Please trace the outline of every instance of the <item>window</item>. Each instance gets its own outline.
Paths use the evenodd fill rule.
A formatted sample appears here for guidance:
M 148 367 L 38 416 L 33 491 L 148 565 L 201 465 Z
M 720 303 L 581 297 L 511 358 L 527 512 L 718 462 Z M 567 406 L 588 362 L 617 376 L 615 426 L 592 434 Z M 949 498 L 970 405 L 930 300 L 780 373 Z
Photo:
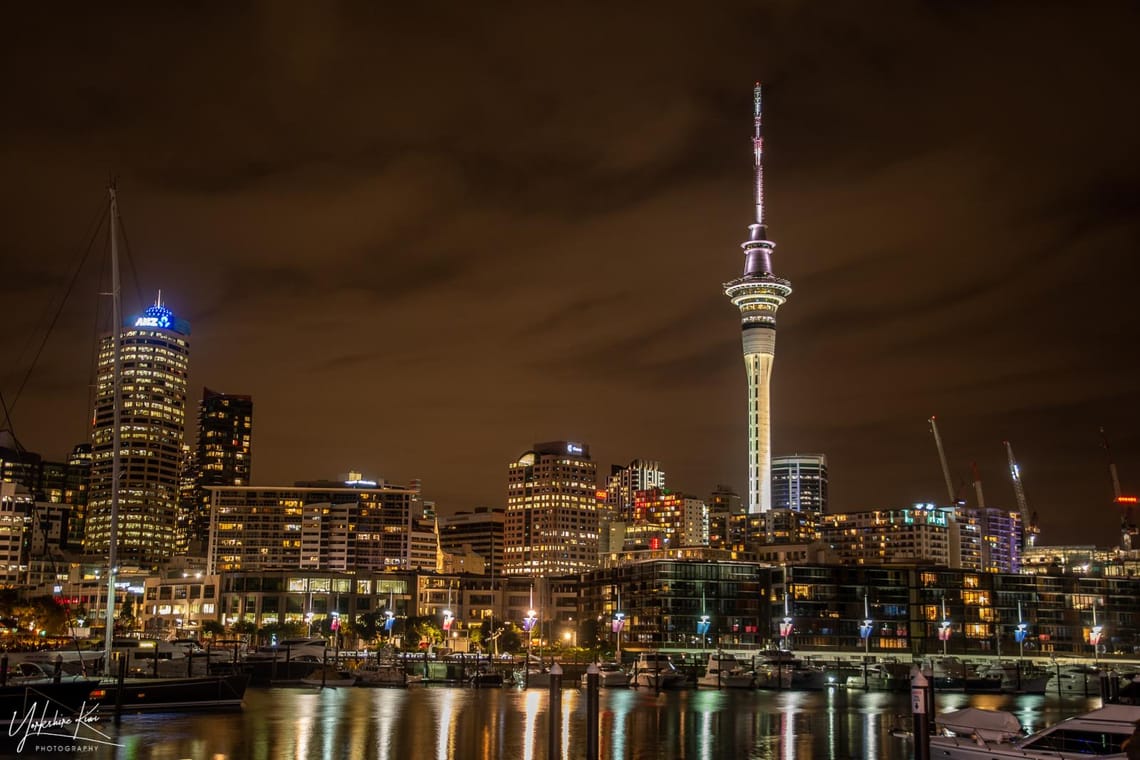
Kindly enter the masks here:
M 1105 755 L 1122 753 L 1121 744 L 1128 738 L 1129 734 L 1119 734 L 1093 730 L 1071 729 L 1058 729 L 1022 747 L 1027 750 L 1094 755 Z

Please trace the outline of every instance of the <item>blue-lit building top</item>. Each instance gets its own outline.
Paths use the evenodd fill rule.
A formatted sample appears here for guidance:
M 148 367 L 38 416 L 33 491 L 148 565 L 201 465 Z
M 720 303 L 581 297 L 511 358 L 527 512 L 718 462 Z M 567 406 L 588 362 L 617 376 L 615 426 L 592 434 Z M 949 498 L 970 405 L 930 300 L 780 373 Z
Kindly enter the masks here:
M 142 329 L 153 328 L 172 331 L 184 335 L 190 335 L 190 326 L 187 320 L 179 318 L 159 300 L 140 314 L 127 319 L 125 327 Z

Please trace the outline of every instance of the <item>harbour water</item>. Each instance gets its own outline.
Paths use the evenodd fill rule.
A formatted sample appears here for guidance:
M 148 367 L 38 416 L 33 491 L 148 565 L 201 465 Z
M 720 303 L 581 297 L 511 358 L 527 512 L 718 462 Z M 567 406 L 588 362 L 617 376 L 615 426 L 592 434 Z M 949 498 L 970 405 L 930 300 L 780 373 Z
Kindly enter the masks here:
M 94 729 L 84 728 L 73 743 L 30 736 L 19 757 L 61 757 L 59 747 L 70 743 L 76 751 L 62 756 L 122 760 L 328 760 L 343 758 L 442 760 L 449 758 L 547 760 L 548 696 L 545 690 L 434 688 L 415 687 L 407 689 L 250 689 L 241 712 L 127 715 L 119 727 L 105 719 Z M 913 751 L 909 739 L 892 735 L 901 720 L 908 726 L 909 695 L 859 691 L 791 692 L 687 690 L 656 693 L 625 689 L 601 691 L 601 758 L 682 758 L 696 760 L 760 758 L 910 758 Z M 940 694 L 938 712 L 969 705 L 1013 711 L 1031 731 L 1099 705 L 1099 699 L 1059 699 L 1055 697 Z M 561 758 L 585 757 L 585 692 L 568 688 L 562 695 Z

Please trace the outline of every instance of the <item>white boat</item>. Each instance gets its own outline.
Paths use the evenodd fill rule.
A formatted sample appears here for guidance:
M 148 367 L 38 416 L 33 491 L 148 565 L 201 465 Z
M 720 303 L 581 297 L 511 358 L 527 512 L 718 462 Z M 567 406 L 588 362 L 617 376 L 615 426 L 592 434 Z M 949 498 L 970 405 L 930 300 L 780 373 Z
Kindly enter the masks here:
M 807 690 L 821 690 L 827 688 L 827 677 L 825 669 L 808 664 L 787 651 L 766 651 L 759 654 L 755 662 L 755 683 L 757 688 L 766 689 Z
M 678 672 L 668 656 L 660 653 L 651 652 L 639 654 L 633 669 L 632 686 L 650 688 L 658 690 L 683 687 L 685 679 L 684 675 Z
M 979 669 L 979 675 L 984 675 L 992 677 L 1001 677 L 1000 691 L 1009 694 L 1045 694 L 1051 677 L 1047 670 L 1028 662 L 1005 661 L 1007 662 L 995 662 L 984 666 Z
M 1140 719 L 1140 707 L 1128 705 L 1109 705 L 1085 714 L 1069 718 L 1024 738 L 1015 738 L 1009 735 L 993 738 L 996 732 L 1000 733 L 999 718 L 993 719 L 995 726 L 985 733 L 961 724 L 962 734 L 951 736 L 935 736 L 930 739 L 931 757 L 952 760 L 1027 760 L 1066 757 L 1095 756 L 1104 760 L 1123 760 L 1126 756 L 1121 744 L 1132 735 L 1136 721 Z M 935 723 L 944 724 L 939 718 Z
M 354 671 L 356 678 L 355 685 L 365 687 L 407 687 L 407 672 L 403 664 L 397 661 L 390 662 L 369 662 L 362 665 Z
M 750 671 L 745 670 L 742 663 L 731 653 L 718 652 L 710 655 L 705 674 L 696 679 L 698 688 L 752 688 L 754 684 L 754 674 Z
M 329 646 L 323 638 L 294 638 L 282 640 L 275 645 L 261 647 L 247 655 L 246 659 L 251 661 L 264 660 L 276 660 L 281 662 L 287 659 L 302 661 L 322 661 Z
M 615 662 L 598 663 L 599 677 L 599 686 L 606 688 L 627 688 L 630 684 L 630 676 Z M 586 688 L 588 684 L 588 674 L 583 674 L 581 678 L 581 684 L 582 688 Z
M 862 672 L 847 677 L 845 685 L 850 689 L 863 689 L 880 691 L 901 692 L 910 691 L 911 665 L 907 663 L 894 661 L 866 664 L 866 676 Z

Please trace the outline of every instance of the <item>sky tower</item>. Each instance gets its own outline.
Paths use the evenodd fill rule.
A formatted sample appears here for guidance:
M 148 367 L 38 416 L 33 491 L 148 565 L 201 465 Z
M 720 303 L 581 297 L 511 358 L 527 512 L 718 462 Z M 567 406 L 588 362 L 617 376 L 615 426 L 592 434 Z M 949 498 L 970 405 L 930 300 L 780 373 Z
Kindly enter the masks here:
M 750 235 L 742 245 L 745 257 L 743 276 L 725 284 L 725 293 L 741 312 L 743 353 L 748 384 L 748 509 L 749 513 L 766 512 L 771 509 L 770 381 L 775 348 L 776 326 L 776 312 L 792 291 L 790 282 L 772 274 L 771 255 L 775 245 L 768 237 L 764 204 L 762 114 L 761 86 L 758 82 L 754 89 L 754 181 L 755 221 L 749 225 Z

